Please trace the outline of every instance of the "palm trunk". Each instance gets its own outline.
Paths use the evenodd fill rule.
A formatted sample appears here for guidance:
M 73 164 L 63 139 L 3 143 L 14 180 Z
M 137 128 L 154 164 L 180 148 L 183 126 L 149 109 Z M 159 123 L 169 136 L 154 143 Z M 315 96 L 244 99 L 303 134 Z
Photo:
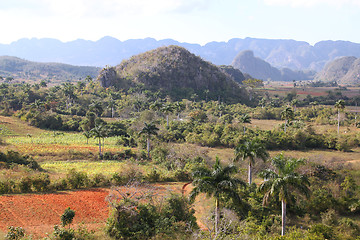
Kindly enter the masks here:
M 166 115 L 167 127 L 169 127 L 169 115 Z
M 243 133 L 245 136 L 246 132 L 246 129 L 244 124 L 243 129 Z
M 215 201 L 215 238 L 216 240 L 219 232 L 219 221 L 220 217 L 219 210 L 219 201 L 217 198 Z
M 340 121 L 340 112 L 338 109 L 338 121 L 337 132 L 339 136 Z
M 147 149 L 148 157 L 150 160 L 150 139 L 148 136 L 147 141 Z
M 248 168 L 248 182 L 250 186 L 252 183 L 252 165 L 250 160 Z
M 101 148 L 101 138 L 99 138 L 99 155 L 101 156 L 102 155 Z
M 282 201 L 282 234 L 280 235 L 284 236 L 285 235 L 286 219 L 286 203 L 283 199 Z
M 113 119 L 115 114 L 114 113 L 114 107 L 112 107 L 111 110 L 111 116 Z
M 284 128 L 284 132 L 286 133 L 287 124 L 287 120 L 286 118 Z

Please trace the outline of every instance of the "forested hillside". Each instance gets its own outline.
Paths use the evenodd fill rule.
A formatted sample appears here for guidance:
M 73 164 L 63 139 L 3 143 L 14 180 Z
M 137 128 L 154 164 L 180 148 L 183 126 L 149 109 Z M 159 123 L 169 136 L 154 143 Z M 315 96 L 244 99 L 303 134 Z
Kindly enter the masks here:
M 89 76 L 93 78 L 97 76 L 101 68 L 94 67 L 82 66 L 74 66 L 66 64 L 56 63 L 45 63 L 33 62 L 15 57 L 5 56 L 0 56 L 0 76 L 4 78 L 12 78 L 17 80 L 26 81 L 30 80 L 35 81 L 45 80 L 48 82 L 54 82 L 75 81 L 85 77 Z
M 213 100 L 218 99 L 228 102 L 240 102 L 244 103 L 248 101 L 247 94 L 244 89 L 240 87 L 239 83 L 236 83 L 233 77 L 214 65 L 201 59 L 184 48 L 176 46 L 163 47 L 134 56 L 115 67 L 104 68 L 99 75 L 98 79 L 103 87 L 108 87 L 113 86 L 117 89 L 128 89 L 131 87 L 141 87 L 153 91 L 160 91 L 177 100 L 185 98 L 189 99 L 194 98 Z M 238 73 L 237 80 L 245 78 Z

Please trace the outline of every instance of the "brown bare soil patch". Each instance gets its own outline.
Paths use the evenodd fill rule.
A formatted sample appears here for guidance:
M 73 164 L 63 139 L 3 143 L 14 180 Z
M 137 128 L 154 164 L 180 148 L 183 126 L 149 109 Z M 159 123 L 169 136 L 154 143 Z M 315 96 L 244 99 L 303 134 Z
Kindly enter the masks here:
M 6 232 L 8 226 L 20 226 L 24 228 L 27 234 L 32 234 L 34 238 L 46 237 L 46 233 L 52 233 L 54 225 L 61 225 L 60 217 L 63 213 L 65 209 L 69 207 L 76 212 L 72 227 L 76 228 L 79 224 L 83 224 L 90 230 L 101 230 L 104 226 L 109 214 L 109 203 L 105 200 L 109 193 L 117 193 L 110 189 L 90 189 L 88 190 L 82 190 L 61 192 L 57 193 L 37 194 L 7 195 L 0 196 L 0 210 L 1 214 L 0 223 L 0 231 Z M 159 196 L 165 196 L 168 192 L 181 193 L 182 187 L 184 183 L 165 183 L 163 184 L 155 184 L 154 191 Z

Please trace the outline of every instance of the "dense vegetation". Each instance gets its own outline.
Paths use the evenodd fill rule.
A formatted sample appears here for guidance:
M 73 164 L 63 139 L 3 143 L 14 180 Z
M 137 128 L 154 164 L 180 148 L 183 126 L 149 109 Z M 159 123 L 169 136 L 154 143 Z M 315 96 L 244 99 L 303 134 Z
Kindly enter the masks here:
M 166 95 L 170 92 L 133 85 L 121 89 L 111 86 L 105 88 L 89 77 L 85 80 L 51 87 L 39 84 L 15 83 L 0 83 L 1 115 L 10 116 L 38 128 L 45 129 L 43 136 L 30 133 L 16 137 L 5 123 L 0 123 L 2 149 L 8 149 L 0 154 L 0 167 L 7 173 L 0 180 L 0 194 L 43 192 L 93 187 L 126 186 L 132 183 L 143 184 L 147 182 L 192 181 L 194 187 L 189 199 L 174 195 L 159 205 L 146 196 L 130 198 L 131 194 L 124 193 L 122 199 L 110 199 L 112 211 L 106 224 L 104 236 L 116 239 L 182 239 L 186 238 L 219 239 L 223 238 L 244 239 L 356 239 L 360 232 L 358 214 L 360 210 L 359 180 L 358 169 L 324 162 L 313 162 L 287 156 L 287 150 L 321 150 L 349 152 L 360 147 L 360 134 L 354 130 L 359 123 L 355 112 L 347 111 L 348 106 L 357 104 L 358 98 L 346 98 L 337 90 L 320 97 L 308 96 L 300 100 L 295 90 L 283 96 L 271 96 L 261 89 L 255 80 L 245 81 L 251 102 L 231 96 L 231 101 L 226 102 L 224 97 L 217 99 L 207 89 L 186 95 L 189 99 L 178 99 L 177 95 Z M 50 159 L 62 158 L 79 162 L 122 164 L 122 171 L 93 173 L 72 169 L 57 175 L 46 169 Z M 214 198 L 215 212 L 211 211 L 206 224 L 199 230 L 191 207 L 202 192 Z M 50 145 L 63 146 L 68 150 L 72 144 L 78 146 L 96 146 L 95 151 L 74 151 L 43 153 L 29 151 L 30 157 L 19 146 L 39 144 L 44 149 Z M 52 239 L 63 239 L 59 235 L 87 239 L 96 238 L 91 232 L 74 230 L 64 226 L 55 228 Z M 231 149 L 231 158 L 210 156 L 209 151 L 215 149 Z M 259 120 L 276 120 L 278 124 L 270 129 L 252 126 Z M 23 234 L 21 229 L 12 228 L 8 231 L 13 234 Z M 18 147 L 20 152 L 10 151 L 12 145 Z M 277 154 L 271 150 L 283 150 L 284 154 Z M 319 131 L 319 125 L 329 129 Z M 286 235 L 281 237 L 281 227 Z
M 98 79 L 103 87 L 108 87 L 113 86 L 117 89 L 128 89 L 131 87 L 140 87 L 148 90 L 155 91 L 159 90 L 164 94 L 168 95 L 175 100 L 180 100 L 184 98 L 191 99 L 206 99 L 219 100 L 227 102 L 240 102 L 244 103 L 248 100 L 246 92 L 235 81 L 241 81 L 241 77 L 234 69 L 232 75 L 212 64 L 201 59 L 183 48 L 176 46 L 163 47 L 134 56 L 115 67 L 109 67 L 102 70 Z
M 33 62 L 18 58 L 14 57 L 4 56 L 0 56 L 0 76 L 4 79 L 8 81 L 12 81 L 14 79 L 22 79 L 22 81 L 31 81 L 38 82 L 41 80 L 54 83 L 64 82 L 69 80 L 76 81 L 84 76 L 88 75 L 92 77 L 96 77 L 101 69 L 96 67 L 78 66 L 74 66 L 66 64 L 54 63 L 43 63 Z

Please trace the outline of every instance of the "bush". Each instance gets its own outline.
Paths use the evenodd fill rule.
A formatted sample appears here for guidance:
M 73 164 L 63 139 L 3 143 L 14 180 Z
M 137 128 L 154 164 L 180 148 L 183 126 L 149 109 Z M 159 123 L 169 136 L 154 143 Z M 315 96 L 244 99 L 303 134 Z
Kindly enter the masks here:
M 6 235 L 5 234 L 5 239 L 8 240 L 18 240 L 22 239 L 25 235 L 25 230 L 21 227 L 16 227 L 10 226 L 9 228 L 8 226 L 8 231 Z
M 109 179 L 106 178 L 105 175 L 104 175 L 100 173 L 96 174 L 95 174 L 92 180 L 93 186 L 96 187 L 101 187 L 108 186 L 110 183 Z
M 22 177 L 18 183 L 18 186 L 21 193 L 27 193 L 32 191 L 31 189 L 32 183 L 32 179 L 30 177 L 26 176 L 27 177 Z
M 87 174 L 84 172 L 78 172 L 74 169 L 71 169 L 68 173 L 66 177 L 68 185 L 71 189 L 76 189 L 87 186 L 89 181 Z
M 34 176 L 32 180 L 32 186 L 34 187 L 35 191 L 42 192 L 49 190 L 50 180 L 49 175 L 47 174 L 40 174 L 35 176 Z
M 65 227 L 67 225 L 68 225 L 72 223 L 73 219 L 75 216 L 75 211 L 71 209 L 69 208 L 71 207 L 68 207 L 61 216 L 62 227 L 63 226 Z
M 314 224 L 316 225 L 312 225 L 309 231 L 310 233 L 314 233 L 317 234 L 322 235 L 324 239 L 330 239 L 328 240 L 335 239 L 336 239 L 336 236 L 334 235 L 333 228 L 329 226 L 322 224 Z

